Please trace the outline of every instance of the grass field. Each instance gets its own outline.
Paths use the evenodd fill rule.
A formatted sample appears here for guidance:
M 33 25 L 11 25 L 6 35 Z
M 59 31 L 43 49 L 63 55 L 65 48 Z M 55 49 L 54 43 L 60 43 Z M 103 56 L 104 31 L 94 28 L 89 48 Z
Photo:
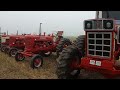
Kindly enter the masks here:
M 6 54 L 0 52 L 0 79 L 56 79 L 57 77 L 55 73 L 56 63 L 56 59 L 55 61 L 56 56 L 54 55 L 52 55 L 48 58 L 44 58 L 44 63 L 42 68 L 38 69 L 32 69 L 30 66 L 30 61 L 26 60 L 28 61 L 16 62 L 14 58 L 10 57 L 7 56 L 9 55 L 4 55 Z
M 14 58 L 10 57 L 9 56 L 5 54 L 0 52 L 0 79 L 57 79 L 57 77 L 55 73 L 56 67 L 56 54 L 53 54 L 49 57 L 44 58 L 44 62 L 43 67 L 42 67 L 38 69 L 32 69 L 30 66 L 30 60 L 28 60 L 20 62 L 16 62 Z M 77 79 L 99 79 L 104 77 L 101 77 L 101 76 L 97 74 L 92 72 L 93 73 L 83 70 L 82 70 L 79 78 Z M 97 75 L 99 76 L 96 76 Z

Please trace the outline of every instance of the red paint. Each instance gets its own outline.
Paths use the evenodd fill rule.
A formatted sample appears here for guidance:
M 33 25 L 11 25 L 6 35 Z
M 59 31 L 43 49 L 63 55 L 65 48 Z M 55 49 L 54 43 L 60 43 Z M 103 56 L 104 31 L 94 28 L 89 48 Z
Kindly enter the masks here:
M 47 51 L 55 52 L 56 51 L 56 47 L 60 40 L 61 40 L 61 36 L 63 32 L 64 31 L 58 31 L 58 40 L 54 42 L 53 39 L 54 38 L 52 34 L 52 36 L 48 35 L 45 35 L 45 32 L 44 35 L 27 35 L 24 37 L 25 45 L 24 43 L 25 47 L 25 48 L 23 52 L 19 52 L 21 53 L 25 56 L 23 57 L 31 57 L 35 54 L 39 54 L 41 52 L 49 52 Z

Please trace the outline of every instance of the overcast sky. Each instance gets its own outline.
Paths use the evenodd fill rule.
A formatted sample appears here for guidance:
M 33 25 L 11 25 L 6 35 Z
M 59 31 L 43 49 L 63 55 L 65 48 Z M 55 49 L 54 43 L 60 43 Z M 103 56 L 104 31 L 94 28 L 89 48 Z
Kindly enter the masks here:
M 83 34 L 84 34 L 83 25 L 83 21 L 86 19 L 91 19 L 95 18 L 95 11 L 0 11 L 0 26 L 2 31 L 5 32 L 8 30 L 9 34 L 16 33 L 18 29 L 19 33 L 19 34 L 24 33 L 37 33 L 38 35 L 39 31 L 40 23 L 44 23 L 42 25 L 42 32 L 44 32 L 51 33 L 55 31 L 62 30 L 64 31 L 64 35 L 70 36 L 77 36 Z

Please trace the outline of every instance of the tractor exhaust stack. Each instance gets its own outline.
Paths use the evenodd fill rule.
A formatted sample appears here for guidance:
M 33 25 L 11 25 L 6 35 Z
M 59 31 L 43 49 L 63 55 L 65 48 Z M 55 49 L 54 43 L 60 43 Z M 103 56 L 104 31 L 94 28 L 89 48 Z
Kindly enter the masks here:
M 42 32 L 41 29 L 41 24 L 43 23 L 40 23 L 39 34 L 40 36 Z

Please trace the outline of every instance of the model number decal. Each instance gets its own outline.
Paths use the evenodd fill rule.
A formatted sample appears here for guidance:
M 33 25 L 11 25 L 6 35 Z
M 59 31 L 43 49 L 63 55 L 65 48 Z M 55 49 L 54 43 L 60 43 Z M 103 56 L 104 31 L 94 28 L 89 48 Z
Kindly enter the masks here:
M 101 61 L 90 60 L 90 64 L 92 65 L 101 66 Z

